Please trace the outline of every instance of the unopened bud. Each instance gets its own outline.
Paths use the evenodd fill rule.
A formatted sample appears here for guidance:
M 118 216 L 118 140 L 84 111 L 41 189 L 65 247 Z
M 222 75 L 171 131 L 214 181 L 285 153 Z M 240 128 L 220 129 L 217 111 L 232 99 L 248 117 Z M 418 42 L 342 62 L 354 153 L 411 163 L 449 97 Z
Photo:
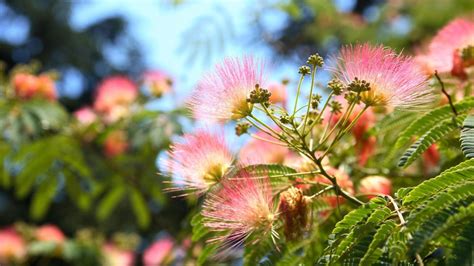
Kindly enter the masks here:
M 249 102 L 254 104 L 259 103 L 264 104 L 268 103 L 271 95 L 271 93 L 267 90 L 260 87 L 259 84 L 255 84 L 255 89 L 250 92 L 250 96 L 248 100 Z
M 348 89 L 351 91 L 358 93 L 359 93 L 371 90 L 370 89 L 370 83 L 364 80 L 360 80 L 356 77 L 348 86 Z
M 244 134 L 248 133 L 248 130 L 251 126 L 251 124 L 247 122 L 239 122 L 241 123 L 237 123 L 237 125 L 235 127 L 235 134 L 238 136 L 240 136 Z
M 311 69 L 307 66 L 301 66 L 299 69 L 298 73 L 303 75 L 307 75 L 311 73 Z
M 334 95 L 341 95 L 345 87 L 343 83 L 338 79 L 333 79 L 328 83 L 328 87 L 333 91 Z
M 337 101 L 331 101 L 331 103 L 329 105 L 331 109 L 331 113 L 336 114 L 341 113 L 342 107 L 342 105 Z
M 322 57 L 317 53 L 310 56 L 309 57 L 307 61 L 307 63 L 316 67 L 322 67 L 324 63 L 324 61 Z

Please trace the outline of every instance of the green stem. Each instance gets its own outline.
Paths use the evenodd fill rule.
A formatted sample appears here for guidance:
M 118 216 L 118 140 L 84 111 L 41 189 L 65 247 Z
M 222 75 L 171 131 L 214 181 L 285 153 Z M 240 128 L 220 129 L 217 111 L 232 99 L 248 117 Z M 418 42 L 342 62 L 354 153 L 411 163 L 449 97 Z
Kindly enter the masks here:
M 300 96 L 301 86 L 304 79 L 304 75 L 302 74 L 298 84 L 296 98 L 295 97 L 295 102 L 293 111 L 292 118 L 296 115 L 297 106 L 299 97 Z
M 328 147 L 324 153 L 321 158 L 324 158 L 337 141 L 349 131 L 353 128 L 358 121 L 362 115 L 362 114 L 370 107 L 366 105 L 357 115 L 353 120 L 346 128 L 342 128 L 338 133 L 332 142 Z
M 331 185 L 329 186 L 328 186 L 321 190 L 311 196 L 307 197 L 310 199 L 312 199 L 321 195 L 330 190 L 334 188 L 335 187 Z
M 305 130 L 306 124 L 310 109 L 312 98 L 312 96 L 314 84 L 316 69 L 316 67 L 314 67 L 312 73 L 311 77 L 311 81 L 309 97 L 307 109 L 306 114 L 304 118 L 303 125 L 303 135 L 305 135 Z

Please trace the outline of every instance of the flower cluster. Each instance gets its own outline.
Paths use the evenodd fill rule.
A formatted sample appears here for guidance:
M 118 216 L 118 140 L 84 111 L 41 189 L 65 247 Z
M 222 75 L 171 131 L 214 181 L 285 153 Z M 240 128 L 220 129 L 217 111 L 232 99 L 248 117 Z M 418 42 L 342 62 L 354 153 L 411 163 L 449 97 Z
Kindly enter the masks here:
M 262 62 L 250 57 L 228 58 L 201 79 L 192 95 L 189 106 L 196 120 L 211 124 L 236 122 L 235 131 L 237 136 L 246 135 L 251 138 L 234 156 L 223 137 L 223 131 L 215 133 L 208 130 L 199 130 L 185 135 L 171 146 L 164 163 L 166 170 L 174 175 L 172 190 L 192 190 L 204 198 L 201 212 L 203 225 L 214 234 L 208 241 L 212 244 L 218 244 L 221 251 L 271 239 L 277 248 L 282 239 L 291 241 L 304 237 L 312 227 L 311 219 L 328 217 L 332 210 L 345 203 L 362 204 L 360 198 L 366 199 L 378 195 L 388 195 L 392 192 L 390 179 L 379 176 L 351 178 L 352 172 L 347 171 L 342 161 L 329 158 L 332 153 L 345 152 L 342 148 L 336 148 L 341 139 L 350 136 L 355 140 L 354 150 L 357 156 L 358 167 L 363 168 L 374 154 L 377 138 L 370 133 L 379 114 L 388 114 L 396 108 L 410 111 L 425 108 L 433 103 L 433 89 L 428 86 L 429 77 L 413 58 L 399 54 L 387 47 L 362 44 L 342 48 L 333 65 L 328 68 L 334 77 L 328 84 L 330 93 L 326 98 L 314 92 L 315 71 L 323 65 L 323 59 L 316 54 L 309 57 L 306 65 L 299 67 L 300 80 L 297 86 L 294 106 L 289 106 L 287 91 L 291 83 L 287 81 L 280 84 L 272 83 L 266 86 Z M 311 78 L 307 102 L 301 107 L 303 79 Z M 314 200 L 328 207 L 313 212 Z M 276 164 L 279 172 L 275 173 Z
M 381 105 L 390 108 L 395 108 L 395 107 L 407 109 L 425 107 L 433 102 L 433 95 L 428 83 L 428 77 L 417 64 L 414 59 L 396 53 L 391 49 L 380 46 L 371 46 L 367 44 L 361 45 L 347 46 L 342 49 L 337 59 L 337 65 L 330 69 L 338 79 L 348 86 L 353 83 L 356 79 L 368 82 L 369 90 L 361 93 L 361 101 L 368 105 L 373 106 Z
M 474 46 L 474 22 L 472 21 L 461 18 L 457 18 L 449 23 L 439 31 L 437 35 L 431 41 L 425 54 L 420 54 L 417 58 L 418 62 L 423 66 L 427 73 L 432 74 L 436 71 L 440 73 L 445 73 L 450 72 L 455 76 L 466 78 L 465 68 L 469 66 L 473 65 L 473 59 L 468 56 L 470 48 L 472 50 Z
M 241 58 L 228 58 L 216 67 L 214 71 L 209 73 L 202 78 L 192 96 L 190 103 L 190 107 L 196 119 L 203 120 L 210 122 L 224 122 L 243 118 L 250 114 L 252 110 L 252 105 L 247 100 L 256 84 L 262 85 L 263 81 L 264 63 L 249 56 Z
M 42 74 L 38 76 L 26 73 L 20 73 L 15 74 L 12 80 L 16 95 L 20 98 L 25 99 L 38 98 L 42 98 L 47 99 L 51 101 L 56 100 L 57 94 L 54 81 L 52 77 L 46 74 Z

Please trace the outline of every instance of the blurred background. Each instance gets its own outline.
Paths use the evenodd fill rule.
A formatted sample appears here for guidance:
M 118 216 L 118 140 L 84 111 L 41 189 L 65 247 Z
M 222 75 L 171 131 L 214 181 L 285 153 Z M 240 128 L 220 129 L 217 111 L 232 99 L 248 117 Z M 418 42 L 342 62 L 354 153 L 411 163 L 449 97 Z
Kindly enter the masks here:
M 32 1 L 26 0 L 0 0 L 0 59 L 4 73 L 8 73 L 18 65 L 33 64 L 38 72 L 54 71 L 57 78 L 55 83 L 59 102 L 69 114 L 84 106 L 92 105 L 96 96 L 95 90 L 101 81 L 110 76 L 125 75 L 138 84 L 145 71 L 156 70 L 166 74 L 172 82 L 172 91 L 145 101 L 146 110 L 157 110 L 153 119 L 165 119 L 144 133 L 155 146 L 143 152 L 146 143 L 137 141 L 144 136 L 132 131 L 133 149 L 128 157 L 114 159 L 113 167 L 108 164 L 104 169 L 89 160 L 97 162 L 102 154 L 82 148 L 82 159 L 89 168 L 93 169 L 93 179 L 99 171 L 105 177 L 91 181 L 91 188 L 79 193 L 91 194 L 87 205 L 76 207 L 78 199 L 66 196 L 60 191 L 68 189 L 61 176 L 41 215 L 32 215 L 32 204 L 41 198 L 28 190 L 23 193 L 13 186 L 0 186 L 0 228 L 21 221 L 31 225 L 56 224 L 67 236 L 74 237 L 80 229 L 87 228 L 101 232 L 106 239 L 120 231 L 140 237 L 133 248 L 140 254 L 156 239 L 171 238 L 175 244 L 186 247 L 190 230 L 189 221 L 191 209 L 197 200 L 184 200 L 162 192 L 164 177 L 156 173 L 160 171 L 157 161 L 174 137 L 194 124 L 190 119 L 183 118 L 183 105 L 201 75 L 224 57 L 233 55 L 252 54 L 269 60 L 272 81 L 296 78 L 298 66 L 306 62 L 307 55 L 317 52 L 326 58 L 344 44 L 368 42 L 381 43 L 410 55 L 421 50 L 429 39 L 447 22 L 458 16 L 472 17 L 474 5 L 473 0 L 317 0 L 213 1 L 183 0 L 167 1 L 83 0 L 71 1 L 49 0 Z M 117 188 L 117 179 L 109 180 L 104 173 L 121 173 L 125 184 L 134 183 L 138 195 L 129 202 L 122 202 Z M 1 141 L 14 150 L 21 150 L 22 145 L 32 146 L 34 142 L 52 134 L 49 130 L 20 141 L 21 145 L 6 137 Z M 126 167 L 130 161 L 139 169 L 132 182 L 126 172 L 115 167 Z M 30 174 L 39 176 L 33 183 L 39 187 L 45 179 L 41 175 L 43 168 L 32 169 Z M 134 119 L 116 127 L 130 131 L 132 126 L 143 122 Z M 323 81 L 328 78 L 324 72 L 318 74 Z M 53 132 L 62 132 L 62 125 Z M 12 179 L 21 170 L 15 169 Z M 162 130 L 165 125 L 171 125 L 168 130 Z M 81 180 L 78 186 L 88 182 Z M 125 242 L 135 238 L 128 236 Z M 52 164 L 42 163 L 49 168 Z

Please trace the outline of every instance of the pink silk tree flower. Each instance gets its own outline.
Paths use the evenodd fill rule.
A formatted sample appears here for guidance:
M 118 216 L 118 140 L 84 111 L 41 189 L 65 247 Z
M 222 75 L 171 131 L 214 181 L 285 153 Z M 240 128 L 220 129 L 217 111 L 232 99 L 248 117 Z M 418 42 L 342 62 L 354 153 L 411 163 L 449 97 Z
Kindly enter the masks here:
M 25 241 L 22 238 L 13 228 L 6 228 L 0 230 L 0 265 L 10 265 L 9 263 L 14 261 L 18 262 L 24 259 L 27 254 L 27 249 Z
M 164 265 L 163 263 L 165 259 L 171 252 L 173 248 L 174 244 L 173 240 L 169 237 L 165 237 L 156 241 L 151 245 L 144 251 L 143 260 L 143 264 L 146 266 L 155 266 Z
M 59 244 L 63 243 L 66 239 L 65 235 L 63 233 L 57 226 L 48 224 L 49 225 L 44 225 L 36 229 L 35 236 L 37 240 L 42 241 L 47 241 L 54 242 L 58 244 Z
M 138 96 L 138 88 L 131 80 L 124 76 L 113 76 L 107 78 L 101 82 L 96 91 L 96 98 L 94 102 L 94 109 L 99 113 L 104 115 L 106 122 L 112 123 L 125 116 L 128 112 L 128 107 L 135 101 Z
M 85 125 L 89 125 L 93 123 L 97 120 L 97 116 L 93 109 L 90 107 L 86 107 L 88 106 L 84 107 L 83 107 L 74 112 L 74 116 L 80 124 Z
M 242 147 L 239 153 L 239 161 L 245 165 L 264 164 L 279 164 L 283 163 L 285 159 L 288 155 L 290 151 L 282 141 L 281 145 L 255 138 L 252 138 L 249 142 Z M 272 141 L 279 142 L 264 132 L 257 132 L 256 137 Z
M 461 58 L 463 49 L 474 46 L 474 22 L 462 18 L 458 18 L 450 22 L 439 31 L 429 44 L 427 54 L 423 55 L 420 55 L 420 60 L 425 68 L 433 74 L 435 70 L 441 73 L 447 73 L 451 71 L 455 72 L 460 70 L 456 67 L 463 67 L 459 65 L 459 61 Z
M 189 190 L 197 192 L 199 194 L 205 192 L 222 178 L 232 165 L 234 159 L 232 154 L 226 143 L 223 132 L 212 132 L 208 130 L 200 129 L 193 133 L 184 135 L 181 139 L 173 144 L 168 154 L 168 158 L 163 161 L 165 170 L 175 175 L 178 179 L 174 181 L 175 190 Z
M 56 100 L 57 96 L 55 84 L 53 78 L 48 75 L 44 74 L 37 76 L 31 74 L 25 73 L 18 73 L 14 75 L 12 82 L 17 96 L 23 99 L 30 99 L 35 97 L 47 99 L 51 101 Z
M 367 43 L 362 45 L 348 46 L 342 48 L 337 60 L 336 66 L 329 69 L 339 79 L 347 86 L 356 84 L 362 81 L 369 83 L 369 90 L 361 92 L 361 100 L 366 104 L 372 106 L 384 106 L 388 109 L 397 108 L 412 110 L 425 108 L 434 102 L 434 96 L 432 90 L 428 85 L 428 77 L 414 59 L 410 57 L 403 56 L 388 48 L 381 46 L 371 46 Z
M 206 74 L 199 82 L 196 89 L 192 95 L 189 104 L 195 118 L 204 121 L 214 123 L 223 123 L 230 120 L 235 120 L 243 118 L 251 113 L 253 106 L 247 100 L 251 92 L 255 87 L 256 84 L 262 85 L 264 64 L 260 61 L 248 56 L 241 58 L 228 58 L 216 66 L 213 72 Z
M 147 89 L 153 96 L 160 97 L 164 94 L 169 92 L 172 90 L 172 86 L 173 82 L 172 80 L 168 75 L 161 71 L 155 70 L 151 70 L 153 71 L 148 71 L 144 73 L 142 78 L 143 82 L 143 83 Z
M 104 259 L 104 264 L 102 265 L 115 266 L 130 266 L 135 265 L 134 260 L 134 252 L 129 250 L 123 249 L 113 244 L 109 243 L 106 243 L 102 248 L 103 255 Z
M 284 106 L 286 105 L 287 99 L 288 98 L 287 91 L 287 87 L 285 84 L 281 83 L 270 83 L 267 87 L 268 90 L 271 94 L 270 99 L 270 103 L 280 103 Z
M 264 237 L 269 236 L 274 240 L 279 237 L 274 228 L 274 223 L 278 216 L 276 208 L 274 205 L 272 191 L 268 176 L 256 178 L 251 176 L 242 169 L 235 177 L 223 180 L 219 189 L 210 192 L 203 203 L 202 214 L 204 218 L 204 225 L 219 235 L 208 241 L 213 242 L 217 242 L 222 244 L 221 249 L 225 251 L 239 246 L 253 236 L 257 236 L 249 243 L 255 243 L 263 239 Z
M 364 178 L 360 181 L 359 188 L 359 192 L 363 194 L 369 194 L 367 198 L 372 198 L 376 196 L 373 194 L 389 195 L 391 194 L 392 186 L 391 182 L 388 178 L 381 176 L 370 176 Z

